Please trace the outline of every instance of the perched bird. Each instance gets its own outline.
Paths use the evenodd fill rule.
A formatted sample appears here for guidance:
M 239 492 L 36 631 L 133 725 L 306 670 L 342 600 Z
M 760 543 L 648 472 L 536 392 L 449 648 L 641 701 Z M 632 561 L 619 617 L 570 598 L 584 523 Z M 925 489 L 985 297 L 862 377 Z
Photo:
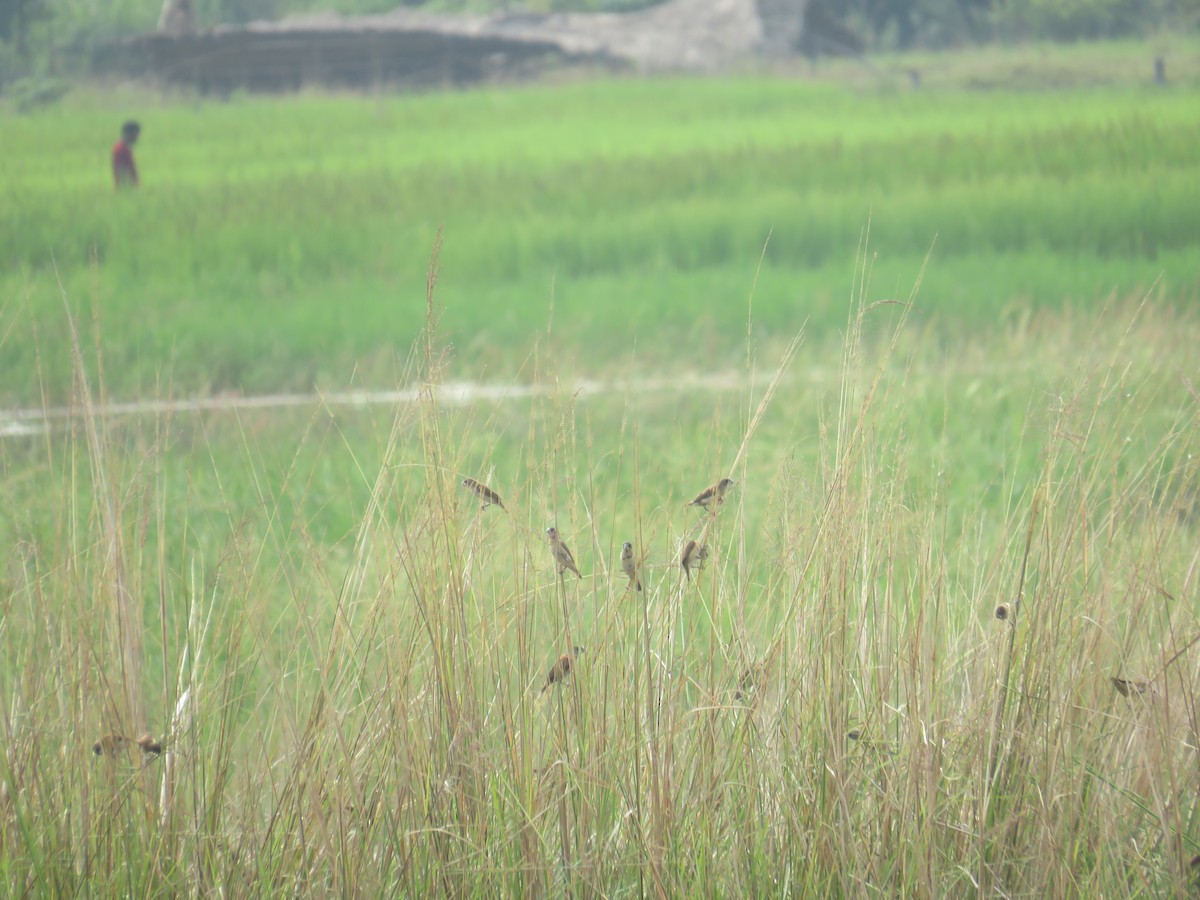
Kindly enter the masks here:
M 642 591 L 642 585 L 637 575 L 636 570 L 632 543 L 627 541 L 623 545 L 621 557 L 622 567 L 631 584 L 635 585 L 638 591 Z
M 997 606 L 994 612 L 995 618 L 1003 621 L 1007 620 L 1011 617 L 1015 617 L 1019 609 L 1020 601 L 1018 600 L 1011 603 L 1003 603 Z
M 1151 686 L 1148 682 L 1121 678 L 1115 676 L 1110 679 L 1115 689 L 1123 696 L 1128 697 L 1135 694 L 1141 694 L 1147 692 Z
M 747 700 L 754 691 L 762 679 L 764 668 L 761 662 L 748 667 L 744 670 L 739 680 L 738 688 L 735 692 L 734 697 L 735 701 Z
M 95 742 L 92 747 L 93 753 L 97 756 L 109 756 L 114 758 L 127 748 L 129 744 L 129 739 L 121 735 L 113 733 L 105 735 Z
M 699 494 L 687 505 L 700 507 L 707 510 L 719 507 L 724 501 L 727 492 L 735 483 L 731 478 L 722 478 L 718 483 L 706 489 Z
M 475 495 L 482 502 L 481 509 L 486 509 L 489 505 L 493 505 L 497 506 L 503 510 L 507 511 L 498 493 L 486 485 L 470 477 L 467 477 L 462 480 L 461 484 Z
M 570 653 L 563 654 L 554 664 L 549 671 L 546 681 L 540 692 L 544 694 L 552 685 L 564 683 L 570 675 L 572 670 L 573 660 L 583 653 L 586 648 L 579 646 L 575 646 Z
M 566 570 L 572 571 L 582 580 L 581 574 L 568 547 L 563 542 L 556 528 L 552 526 L 546 529 L 551 550 L 557 566 L 558 573 L 562 578 Z
M 690 580 L 691 570 L 699 570 L 703 568 L 708 555 L 706 546 L 697 544 L 696 540 L 689 540 L 684 546 L 680 558 L 679 563 L 685 575 Z
M 162 744 L 150 734 L 146 733 L 137 738 L 135 742 L 138 746 L 144 755 L 148 756 L 152 755 L 157 756 L 162 753 Z

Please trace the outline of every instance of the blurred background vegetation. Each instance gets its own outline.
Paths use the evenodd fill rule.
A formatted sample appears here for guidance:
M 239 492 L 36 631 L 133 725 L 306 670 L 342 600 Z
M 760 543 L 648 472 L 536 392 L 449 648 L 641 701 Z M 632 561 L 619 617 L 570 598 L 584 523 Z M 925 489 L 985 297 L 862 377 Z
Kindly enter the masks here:
M 812 0 L 827 14 L 860 36 L 868 52 L 947 48 L 982 42 L 1071 41 L 1131 37 L 1156 39 L 1166 45 L 1174 35 L 1195 30 L 1200 22 L 1200 0 L 844 0 Z M 114 39 L 155 29 L 161 9 L 162 0 L 0 0 L 0 86 L 30 75 L 53 76 L 86 76 L 98 49 Z M 400 5 L 419 6 L 432 11 L 487 12 L 518 7 L 535 10 L 614 11 L 652 5 L 644 0 L 441 0 L 399 3 L 394 0 L 195 0 L 196 21 L 203 27 L 321 11 L 358 14 L 386 12 Z

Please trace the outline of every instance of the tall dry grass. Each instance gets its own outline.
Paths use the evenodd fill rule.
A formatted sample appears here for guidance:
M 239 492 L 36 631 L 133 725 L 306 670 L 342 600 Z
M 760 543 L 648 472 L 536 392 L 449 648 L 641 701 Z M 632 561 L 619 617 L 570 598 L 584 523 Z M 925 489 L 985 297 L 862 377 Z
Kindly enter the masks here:
M 401 372 L 426 390 L 379 423 L 380 455 L 363 451 L 349 422 L 318 406 L 299 431 L 320 453 L 271 469 L 273 433 L 253 418 L 187 424 L 162 413 L 138 428 L 91 414 L 101 388 L 76 342 L 76 427 L 32 441 L 31 464 L 49 493 L 45 518 L 27 514 L 4 575 L 0 867 L 7 892 L 15 894 L 755 895 L 868 894 L 1140 895 L 1189 890 L 1197 845 L 1196 578 L 1200 505 L 1192 317 L 1145 303 L 1095 316 L 1042 314 L 970 347 L 944 348 L 907 318 L 908 305 L 877 307 L 856 291 L 834 380 L 805 386 L 794 362 L 799 342 L 764 376 L 748 339 L 745 383 L 691 429 L 665 437 L 635 398 L 608 408 L 562 389 L 529 400 L 446 407 L 435 390 L 449 359 L 438 335 L 435 263 L 428 283 L 427 328 Z M 319 457 L 349 453 L 357 467 L 357 515 L 346 534 L 324 535 L 296 508 L 321 485 Z M 103 733 L 163 735 L 164 757 L 94 757 L 90 745 Z M 714 516 L 683 507 L 691 493 L 727 473 L 739 484 Z M 553 523 L 563 532 L 585 577 L 557 577 L 542 532 Z M 171 466 L 185 439 L 210 454 L 218 486 Z M 494 484 L 510 511 L 483 510 L 457 483 L 466 474 Z M 674 563 L 689 536 L 710 547 L 708 566 L 687 580 Z M 624 539 L 637 547 L 646 591 L 629 591 L 617 558 Z M 570 646 L 585 646 L 567 682 L 542 691 L 550 665 Z M 535 383 L 556 383 L 552 333 L 530 363 Z M 1003 378 L 1034 388 L 1008 394 Z

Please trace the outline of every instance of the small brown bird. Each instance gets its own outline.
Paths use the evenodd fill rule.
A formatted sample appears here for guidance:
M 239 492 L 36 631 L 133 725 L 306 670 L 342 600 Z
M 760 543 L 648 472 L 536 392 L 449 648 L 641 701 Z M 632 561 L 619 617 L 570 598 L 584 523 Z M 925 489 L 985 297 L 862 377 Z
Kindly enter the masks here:
M 700 507 L 707 510 L 717 508 L 724 502 L 726 494 L 729 488 L 736 484 L 731 478 L 722 478 L 718 483 L 706 489 L 699 494 L 687 505 Z
M 994 614 L 997 619 L 1004 621 L 1015 617 L 1019 611 L 1020 603 L 1020 598 L 1010 603 L 1001 603 L 995 609 Z
M 1121 678 L 1113 676 L 1110 680 L 1114 687 L 1121 695 L 1126 697 L 1147 692 L 1151 686 L 1148 682 Z
M 631 585 L 635 585 L 638 591 L 642 591 L 642 584 L 637 576 L 632 543 L 627 541 L 623 545 L 621 557 L 622 568 L 629 579 Z
M 689 540 L 684 546 L 680 558 L 679 563 L 686 577 L 690 580 L 691 571 L 703 569 L 708 553 L 706 546 L 697 544 L 696 540 Z
M 162 753 L 162 744 L 150 734 L 146 733 L 137 738 L 135 742 L 141 750 L 144 755 L 148 756 L 152 755 L 157 756 Z
M 557 566 L 558 574 L 563 578 L 566 570 L 574 572 L 581 580 L 582 576 L 569 549 L 562 540 L 556 528 L 552 526 L 546 530 L 552 552 Z
M 92 747 L 93 752 L 97 757 L 102 756 L 117 757 L 122 751 L 126 750 L 129 744 L 129 739 L 121 735 L 113 733 L 105 735 L 95 742 Z
M 739 680 L 738 688 L 735 692 L 734 697 L 735 701 L 747 700 L 756 688 L 763 675 L 763 665 L 760 663 L 748 667 L 744 670 Z
M 462 480 L 461 484 L 475 495 L 481 502 L 481 509 L 486 509 L 489 505 L 493 505 L 497 506 L 503 510 L 507 511 L 498 493 L 486 485 L 470 477 L 467 477 Z
M 571 675 L 573 660 L 583 653 L 586 648 L 579 646 L 575 646 L 570 653 L 563 654 L 554 664 L 549 671 L 546 681 L 540 692 L 544 694 L 552 685 L 564 683 Z

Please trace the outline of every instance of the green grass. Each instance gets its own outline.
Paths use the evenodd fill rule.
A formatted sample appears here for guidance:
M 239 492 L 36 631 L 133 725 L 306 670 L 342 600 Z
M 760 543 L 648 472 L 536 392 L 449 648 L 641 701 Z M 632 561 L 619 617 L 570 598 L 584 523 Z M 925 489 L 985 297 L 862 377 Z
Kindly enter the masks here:
M 1153 896 L 1190 891 L 1200 839 L 1195 771 L 1200 453 L 1194 123 L 1191 89 L 975 93 L 948 86 L 910 95 L 743 77 L 730 81 L 613 82 L 413 97 L 240 99 L 224 106 L 142 96 L 144 189 L 114 197 L 102 171 L 111 129 L 130 98 L 77 97 L 68 108 L 3 121 L 7 152 L 0 171 L 0 403 L 74 407 L 44 434 L 0 438 L 0 881 L 6 894 L 704 895 Z M 102 414 L 101 402 L 309 387 L 421 388 L 416 401 Z M 163 736 L 165 759 L 96 759 L 90 745 L 104 733 Z M 585 578 L 559 582 L 543 537 L 550 523 L 563 532 Z M 684 504 L 723 473 L 739 482 L 715 518 Z M 541 692 L 550 665 L 570 645 L 587 647 L 567 685 Z M 457 482 L 466 474 L 490 482 L 509 509 L 480 511 Z M 529 390 L 508 399 L 454 400 L 455 379 Z M 686 538 L 703 539 L 712 558 L 692 582 L 674 564 Z M 623 540 L 637 546 L 646 591 L 629 593 L 618 561 Z M 439 223 L 446 229 L 432 296 L 428 268 Z M 1112 676 L 1147 683 L 1145 693 L 1118 694 Z
M 934 274 L 921 295 L 921 313 L 951 330 L 983 327 L 1013 301 L 1047 305 L 1137 295 L 1158 280 L 1170 301 L 1196 299 L 1200 216 L 1190 197 L 1200 176 L 1193 148 L 1200 139 L 1192 88 L 985 92 L 951 89 L 903 93 L 747 77 L 729 81 L 623 81 L 404 97 L 243 99 L 226 104 L 81 96 L 65 107 L 4 122 L 8 153 L 0 171 L 3 320 L 5 376 L 0 393 L 10 404 L 65 399 L 71 367 L 55 268 L 83 321 L 98 317 L 110 392 L 141 395 L 168 381 L 175 392 L 335 388 L 352 381 L 390 384 L 395 349 L 409 347 L 422 325 L 424 273 L 436 229 L 444 225 L 443 328 L 455 345 L 474 348 L 464 374 L 473 375 L 477 350 L 492 369 L 515 370 L 555 308 L 557 348 L 591 370 L 607 365 L 637 338 L 652 356 L 665 339 L 736 355 L 745 325 L 745 300 L 756 277 L 755 320 L 770 333 L 790 333 L 804 320 L 816 335 L 837 330 L 854 256 L 869 224 L 875 283 L 886 297 L 907 289 L 931 250 Z M 114 196 L 104 164 L 114 122 L 135 111 L 147 127 L 138 155 L 146 184 L 136 196 Z

